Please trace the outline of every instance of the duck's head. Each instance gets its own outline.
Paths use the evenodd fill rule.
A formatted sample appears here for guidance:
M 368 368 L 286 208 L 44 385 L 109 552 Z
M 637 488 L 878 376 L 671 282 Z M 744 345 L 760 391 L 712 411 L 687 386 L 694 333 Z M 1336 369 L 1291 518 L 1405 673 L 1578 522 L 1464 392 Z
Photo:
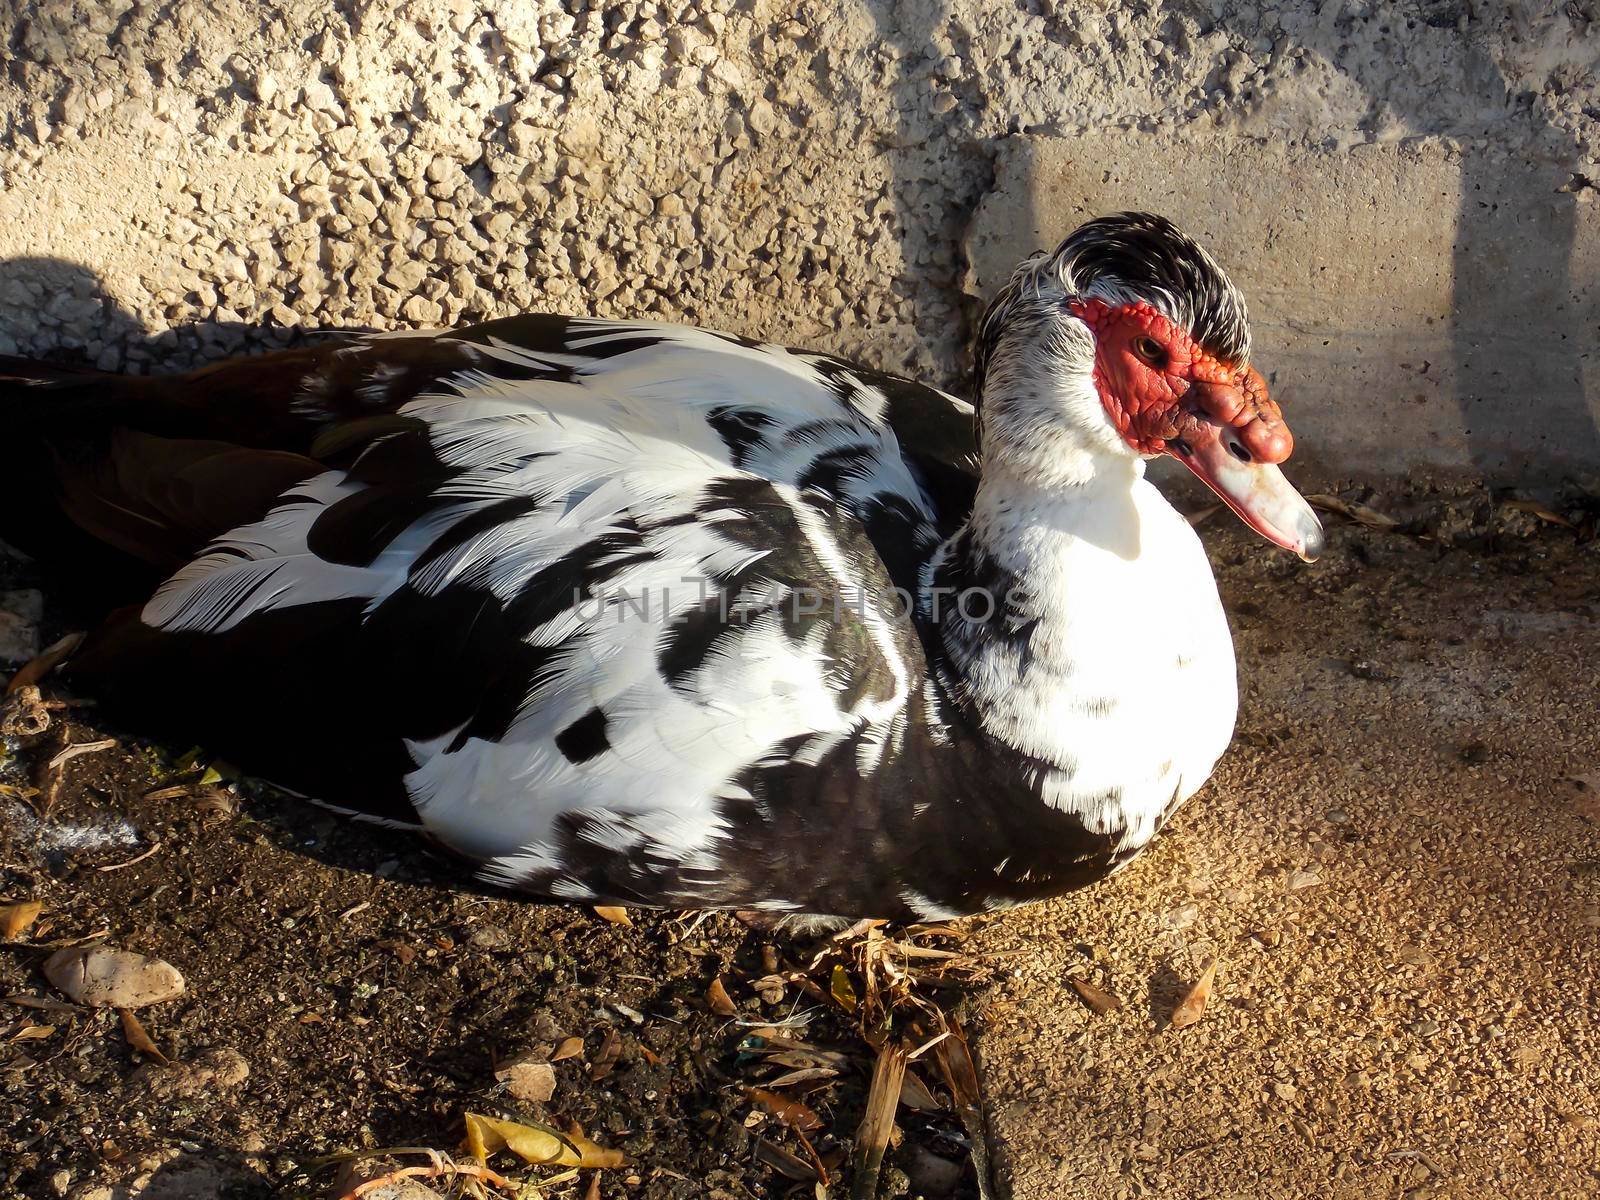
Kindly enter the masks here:
M 1249 363 L 1250 341 L 1245 300 L 1209 254 L 1165 219 L 1140 212 L 1098 218 L 1078 228 L 1053 253 L 1037 255 L 1020 266 L 982 320 L 977 356 L 985 466 L 1071 486 L 1094 474 L 1097 461 L 1170 455 L 1182 462 L 1254 530 L 1311 562 L 1321 551 L 1325 537 L 1315 513 L 1278 469 L 1293 450 L 1293 438 L 1261 375 Z

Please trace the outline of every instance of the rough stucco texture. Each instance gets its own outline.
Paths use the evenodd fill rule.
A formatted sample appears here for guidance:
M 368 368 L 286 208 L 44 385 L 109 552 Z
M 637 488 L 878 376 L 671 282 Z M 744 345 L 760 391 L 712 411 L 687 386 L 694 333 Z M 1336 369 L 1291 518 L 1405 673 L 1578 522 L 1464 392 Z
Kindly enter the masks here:
M 1405 465 L 1414 447 L 1433 462 L 1519 470 L 1599 462 L 1588 354 L 1595 339 L 1592 299 L 1528 323 L 1546 342 L 1486 327 L 1489 318 L 1588 287 L 1594 262 L 1581 217 L 1600 173 L 1600 13 L 1592 0 L 1569 3 L 1155 3 L 925 2 L 479 3 L 45 0 L 4 5 L 0 28 L 10 52 L 0 77 L 0 352 L 77 353 L 108 368 L 173 367 L 282 338 L 284 327 L 429 326 L 532 308 L 685 319 L 843 352 L 960 387 L 971 298 L 964 292 L 963 231 L 1001 164 L 1005 187 L 1018 184 L 1007 136 L 1026 132 L 1046 163 L 1078 149 L 1077 172 L 1108 171 L 1107 185 L 1077 191 L 1075 204 L 1161 203 L 1168 191 L 1241 261 L 1286 399 L 1312 401 L 1321 462 L 1353 472 Z M 1384 320 L 1392 299 L 1321 290 L 1254 236 L 1268 226 L 1293 246 L 1299 217 L 1231 196 L 1207 221 L 1197 148 L 1263 138 L 1284 164 L 1331 163 L 1320 176 L 1372 191 L 1355 164 L 1416 155 L 1430 211 L 1386 227 L 1344 215 L 1352 261 L 1418 234 L 1426 300 L 1362 347 L 1381 363 L 1301 354 L 1287 334 L 1289 308 L 1302 349 L 1330 329 L 1330 348 Z M 1405 444 L 1373 458 L 1372 397 L 1422 360 L 1442 374 L 1398 391 Z M 1539 247 L 1527 267 L 1453 253 L 1455 243 Z M 1474 404 L 1524 414 L 1529 433 L 1506 455 L 1478 431 L 1516 432 L 1516 419 L 1478 420 Z M 1503 388 L 1508 350 L 1541 360 L 1526 386 Z M 1498 201 L 1540 222 L 1519 242 Z M 1509 290 L 1501 307 L 1476 305 L 1471 293 Z M 1350 402 L 1361 424 L 1321 409 Z M 1282 198 L 1294 181 L 1270 180 L 1264 194 Z M 1426 148 L 1372 152 L 1426 136 Z M 1468 327 L 1436 329 L 1464 310 Z

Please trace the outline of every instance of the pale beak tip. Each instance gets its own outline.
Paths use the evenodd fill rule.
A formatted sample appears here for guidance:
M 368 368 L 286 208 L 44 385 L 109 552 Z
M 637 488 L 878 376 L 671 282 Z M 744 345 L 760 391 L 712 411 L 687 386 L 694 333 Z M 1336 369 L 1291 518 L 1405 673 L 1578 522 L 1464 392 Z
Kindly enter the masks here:
M 1326 547 L 1326 536 L 1320 522 L 1313 520 L 1312 527 L 1305 532 L 1302 538 L 1302 545 L 1298 552 L 1299 557 L 1306 563 L 1313 563 L 1320 558 Z

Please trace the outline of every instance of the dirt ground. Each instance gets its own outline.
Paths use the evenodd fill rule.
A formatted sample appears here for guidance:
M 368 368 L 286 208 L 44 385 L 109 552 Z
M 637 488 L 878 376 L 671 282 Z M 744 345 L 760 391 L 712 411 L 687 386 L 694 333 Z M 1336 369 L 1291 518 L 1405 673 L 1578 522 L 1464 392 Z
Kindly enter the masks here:
M 1215 517 L 1204 528 L 1239 641 L 1243 697 L 1239 736 L 1215 779 L 1154 849 L 1118 878 L 1069 899 L 971 924 L 964 948 L 988 954 L 999 980 L 967 1003 L 1002 1196 L 1588 1196 L 1600 1188 L 1600 1059 L 1593 1016 L 1600 1004 L 1600 729 L 1595 725 L 1600 552 L 1567 529 L 1471 496 L 1420 498 L 1426 517 L 1397 532 L 1336 523 L 1329 556 L 1307 569 Z M 808 1043 L 846 1055 L 848 1066 L 805 1098 L 824 1120 L 813 1140 L 824 1161 L 840 1161 L 861 1113 L 870 1058 L 843 1015 L 792 990 L 770 1004 L 743 982 L 810 958 L 812 946 L 750 931 L 730 918 L 640 914 L 629 930 L 590 913 L 459 891 L 449 866 L 405 836 L 359 827 L 271 793 L 204 786 L 143 798 L 184 771 L 187 746 L 151 747 L 73 706 L 41 744 L 10 757 L 0 782 L 24 789 L 61 745 L 117 737 L 116 746 L 71 760 L 45 821 L 14 796 L 0 795 L 0 901 L 36 897 L 47 910 L 25 944 L 0 949 L 0 1190 L 9 1195 L 94 1199 L 265 1195 L 293 1165 L 344 1147 L 457 1144 L 463 1111 L 580 1123 L 594 1139 L 627 1151 L 631 1165 L 602 1175 L 599 1196 L 663 1198 L 814 1195 L 763 1159 L 762 1144 L 801 1149 L 743 1089 L 762 1072 L 753 1030 L 801 1014 Z M 189 980 L 184 998 L 142 1010 L 147 1031 L 177 1066 L 145 1066 L 110 1012 L 19 1007 L 16 997 L 59 998 L 38 972 L 47 946 L 93 935 L 176 964 Z M 884 1194 L 945 1198 L 978 1194 L 959 1121 L 903 1107 Z M 497 1062 L 580 1036 L 584 1054 L 560 1063 L 550 1103 L 518 1102 L 495 1077 Z M 1197 1025 L 1171 1029 L 1172 1010 L 1210 959 L 1219 961 L 1216 991 Z M 1097 1016 L 1068 985 L 1073 976 L 1109 992 L 1122 1007 Z M 706 988 L 720 974 L 741 1010 L 734 1021 L 710 1011 Z M 35 580 L 14 560 L 0 581 L 13 597 Z M 619 1054 L 609 1074 L 595 1069 L 613 1032 Z M 581 1196 L 586 1179 L 550 1194 Z
M 819 1116 L 808 1140 L 835 1176 L 859 1122 L 874 1058 L 837 1005 L 819 1005 L 793 987 L 763 997 L 753 981 L 808 966 L 827 942 L 796 942 L 753 932 L 728 915 L 635 913 L 626 928 L 585 909 L 544 906 L 463 888 L 458 865 L 408 835 L 349 822 L 253 783 L 196 783 L 188 747 L 156 747 L 96 722 L 93 707 L 58 707 L 50 732 L 24 750 L 14 740 L 0 757 L 0 901 L 39 900 L 45 913 L 0 956 L 0 1195 L 108 1200 L 271 1196 L 298 1164 L 337 1151 L 401 1145 L 457 1149 L 464 1112 L 579 1126 L 595 1141 L 626 1152 L 630 1166 L 557 1186 L 543 1195 L 688 1200 L 816 1194 L 796 1140 L 747 1089 L 801 1066 L 834 1065 L 837 1076 L 783 1087 Z M 52 949 L 96 938 L 177 965 L 188 983 L 182 999 L 141 1009 L 142 1023 L 170 1065 L 133 1051 L 114 1011 L 68 1006 L 40 973 Z M 883 1177 L 890 1186 L 951 1200 L 975 1194 L 961 1122 L 947 1112 L 902 1112 L 903 1141 Z M 555 1060 L 555 1091 L 548 1104 L 517 1097 L 495 1069 L 525 1050 Z M 1 559 L 0 594 L 27 594 L 28 568 Z M 50 769 L 63 746 L 116 741 Z M 720 978 L 736 1013 L 715 1012 L 707 991 Z M 567 1057 L 551 1051 L 575 1036 L 583 1048 Z M 321 1186 L 290 1195 L 342 1196 Z M 766 1054 L 802 1041 L 782 1062 Z M 813 972 L 827 982 L 836 954 Z M 73 699 L 46 685 L 47 700 Z
M 1232 528 L 1207 531 L 1237 638 L 1243 694 L 1238 736 L 1215 777 L 1155 849 L 1099 888 L 987 926 L 977 940 L 988 951 L 1020 951 L 1010 978 L 987 1000 L 980 1036 L 993 1135 L 1015 1200 L 1073 1197 L 1581 1197 L 1600 1193 L 1600 729 L 1600 554 L 1521 512 L 1490 517 L 1487 499 L 1452 504 L 1426 527 L 1434 540 L 1337 525 L 1330 554 L 1312 568 L 1263 552 Z M 1215 957 L 1217 985 L 1204 1019 L 1187 1029 L 1167 1026 L 1178 998 Z M 1096 1017 L 1061 986 L 1076 975 L 1123 999 L 1122 1009 Z

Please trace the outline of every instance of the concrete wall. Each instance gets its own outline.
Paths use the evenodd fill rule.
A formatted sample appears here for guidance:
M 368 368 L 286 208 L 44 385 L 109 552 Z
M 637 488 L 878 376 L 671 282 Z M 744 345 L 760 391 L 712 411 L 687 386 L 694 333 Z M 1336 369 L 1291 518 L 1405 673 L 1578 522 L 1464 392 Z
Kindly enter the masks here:
M 0 15 L 0 352 L 76 356 L 112 369 L 165 370 L 281 343 L 298 330 L 449 325 L 526 309 L 682 320 L 833 351 L 963 391 L 971 308 L 962 234 L 969 228 L 980 290 L 1013 256 L 1059 236 L 1079 214 L 1141 204 L 1175 215 L 1204 235 L 1250 291 L 1263 365 L 1296 418 L 1304 457 L 1352 474 L 1396 472 L 1420 461 L 1551 483 L 1600 461 L 1595 425 L 1593 188 L 1559 192 L 1576 178 L 1600 181 L 1600 0 L 457 0 L 94 0 L 8 0 Z
M 1070 138 L 1016 137 L 1000 145 L 995 187 L 981 200 L 967 239 L 972 294 L 991 296 L 1022 254 L 1055 243 L 1088 216 L 1124 207 L 1160 211 L 1203 240 L 1244 290 L 1251 305 L 1256 360 L 1298 434 L 1297 464 L 1350 475 L 1392 474 L 1418 468 L 1470 470 L 1494 480 L 1544 482 L 1600 467 L 1600 205 L 1558 163 L 1431 139 L 1319 151 L 1243 135 L 1116 132 Z

